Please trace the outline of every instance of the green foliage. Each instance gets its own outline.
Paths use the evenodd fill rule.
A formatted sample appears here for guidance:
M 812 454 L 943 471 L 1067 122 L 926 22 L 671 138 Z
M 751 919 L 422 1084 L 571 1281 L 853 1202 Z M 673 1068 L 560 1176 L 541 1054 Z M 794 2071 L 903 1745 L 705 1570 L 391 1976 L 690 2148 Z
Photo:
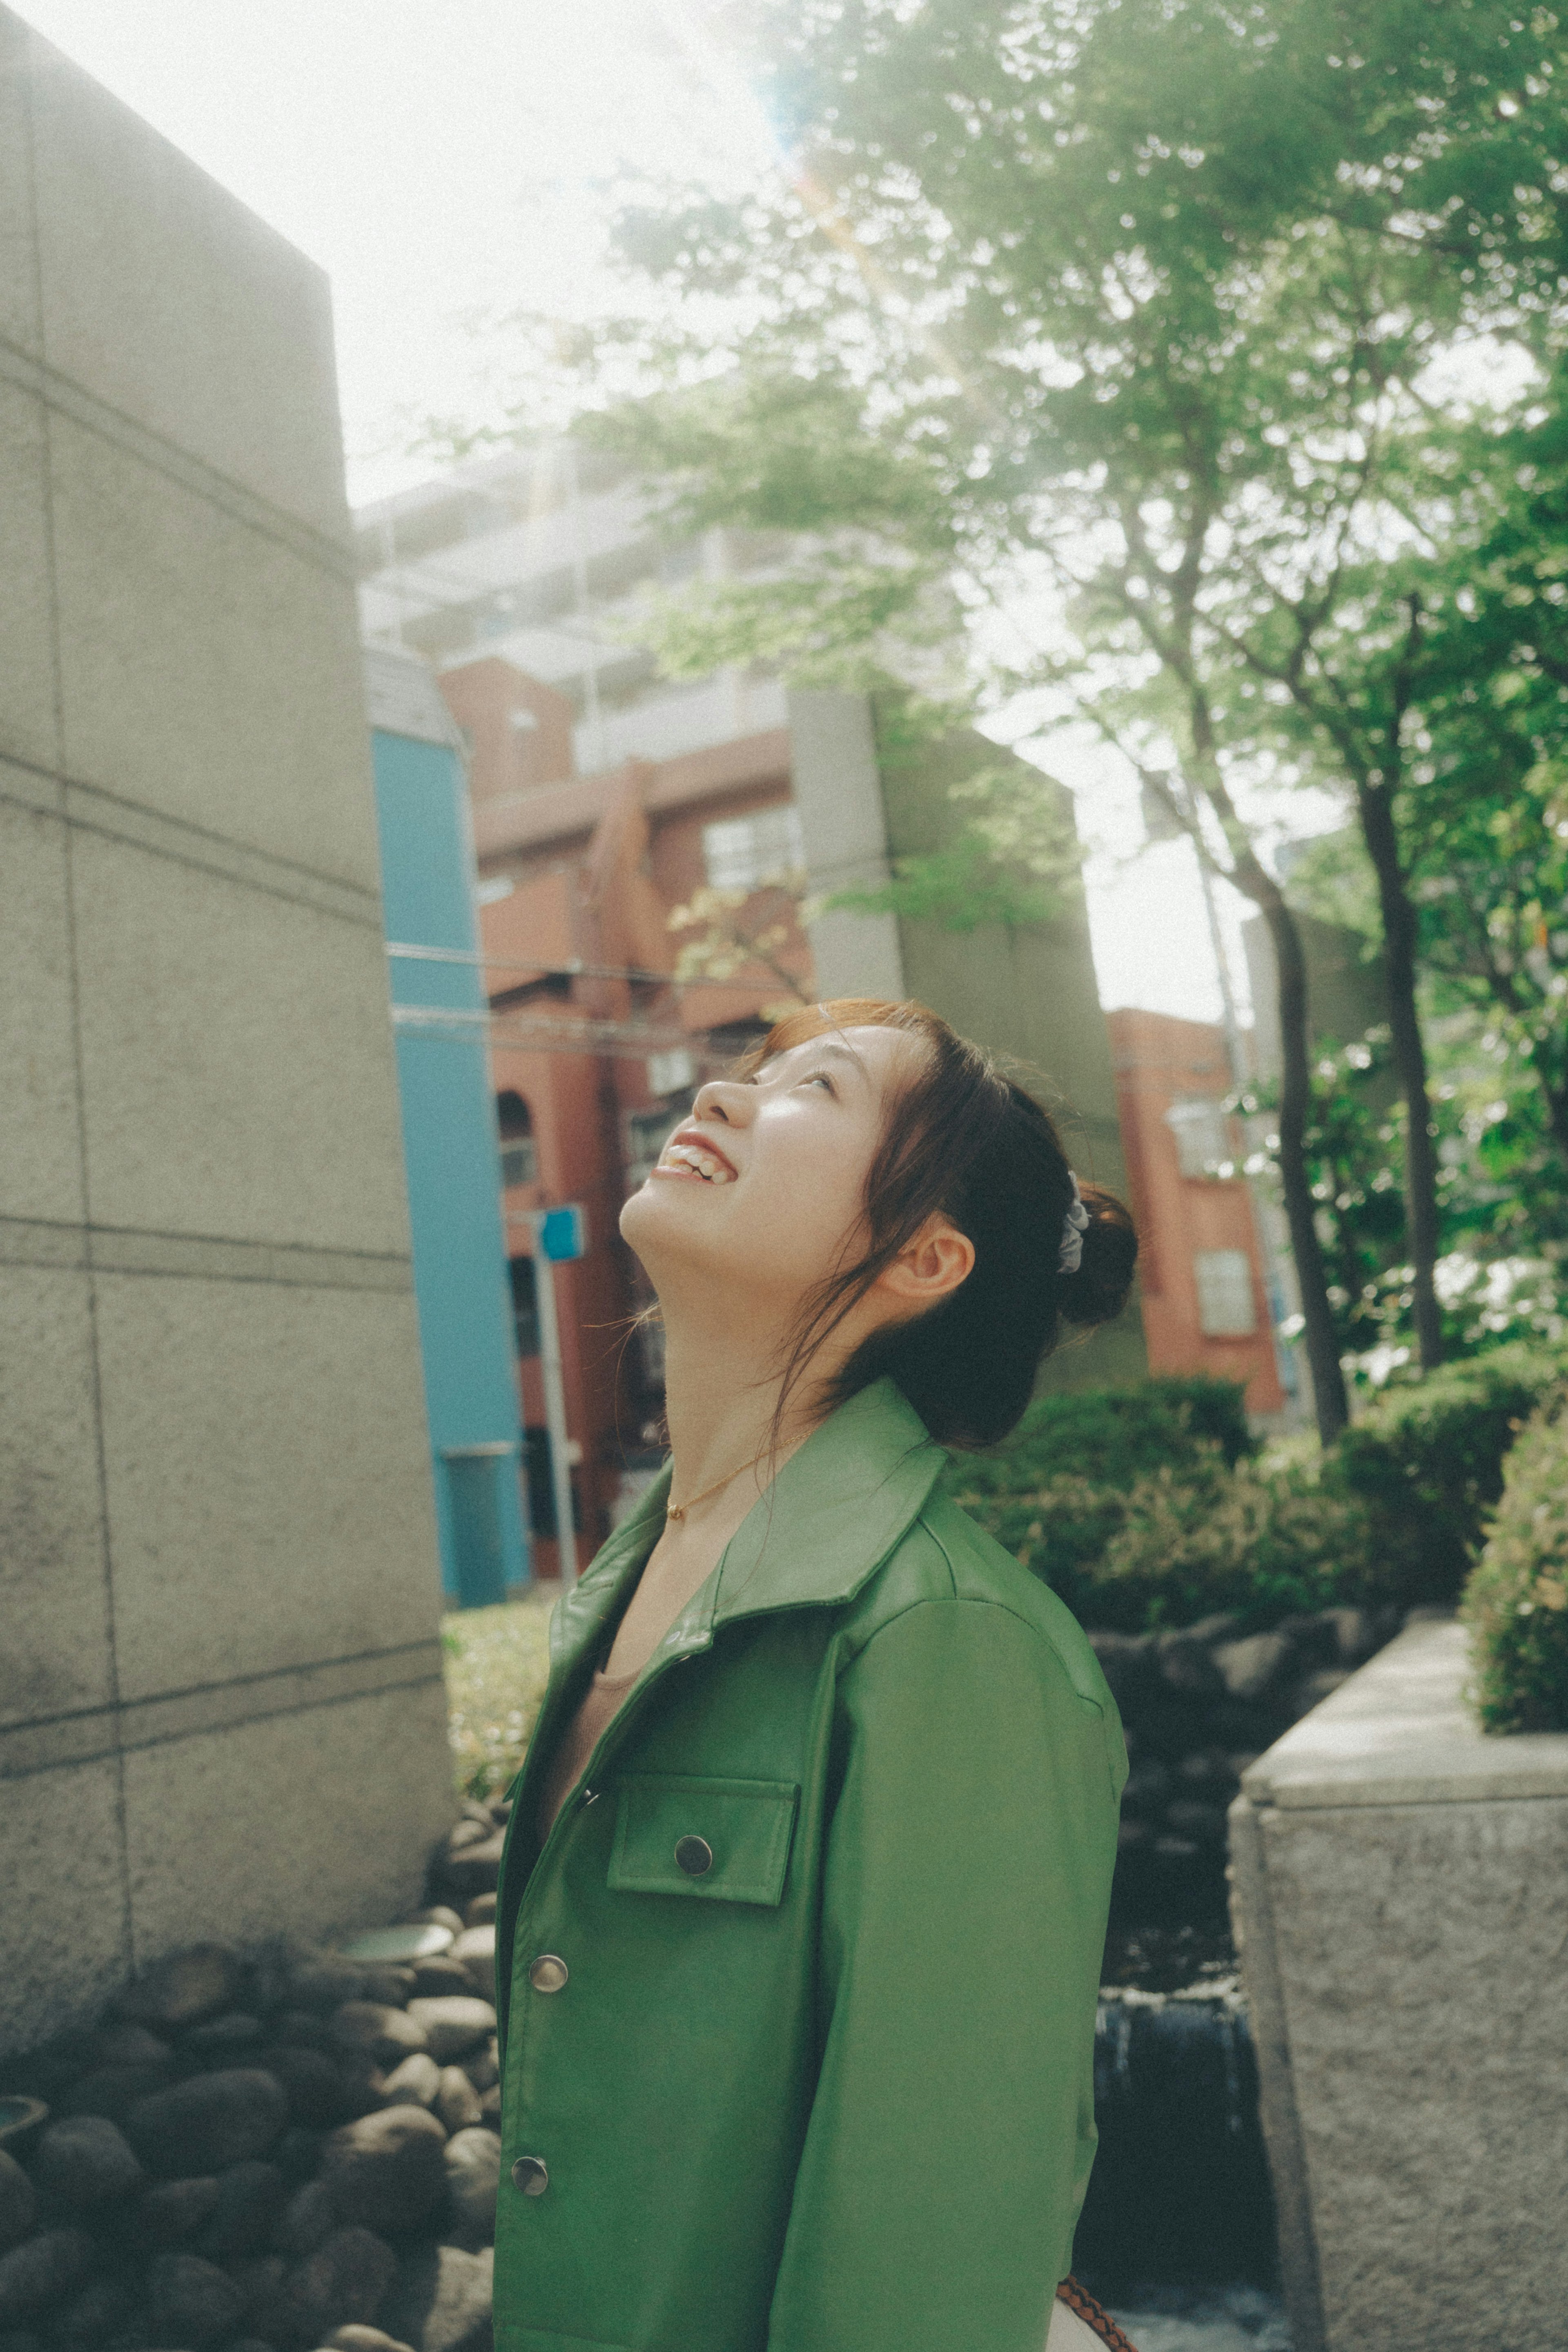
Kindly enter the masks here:
M 949 1478 L 967 1494 L 1027 1494 L 1049 1480 L 1072 1476 L 1098 1485 L 1125 1486 L 1139 1475 L 1166 1467 L 1186 1469 L 1198 1463 L 1207 1448 L 1217 1449 L 1228 1467 L 1255 1449 L 1245 1414 L 1242 1387 L 1232 1381 L 1197 1375 L 1153 1378 L 1128 1388 L 1054 1391 L 1033 1399 L 1016 1429 L 996 1448 L 956 1461 Z
M 1461 1612 L 1470 1633 L 1475 1676 L 1474 1699 L 1484 1728 L 1494 1733 L 1568 1730 L 1568 1397 L 1560 1392 L 1543 1401 L 1509 1457 L 1503 1490 L 1484 1551 L 1467 1583 Z
M 1439 1602 L 1456 1598 L 1480 1541 L 1485 1517 L 1503 1489 L 1503 1462 L 1523 1421 L 1562 1380 L 1563 1359 L 1556 1352 L 1515 1344 L 1449 1365 L 1416 1384 L 1390 1387 L 1364 1418 L 1347 1429 L 1323 1467 L 1323 1491 L 1358 1500 L 1371 1517 L 1400 1598 Z
M 550 1600 L 533 1590 L 525 1599 L 487 1608 L 453 1612 L 444 1620 L 441 1635 L 448 1700 L 449 1734 L 457 1793 L 484 1800 L 500 1793 L 520 1768 L 548 1677 Z

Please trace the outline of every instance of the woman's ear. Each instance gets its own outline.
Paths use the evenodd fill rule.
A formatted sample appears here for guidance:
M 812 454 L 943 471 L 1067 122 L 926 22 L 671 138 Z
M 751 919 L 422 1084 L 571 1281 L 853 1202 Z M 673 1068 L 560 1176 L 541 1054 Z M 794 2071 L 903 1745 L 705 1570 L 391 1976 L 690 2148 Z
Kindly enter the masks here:
M 879 1276 L 873 1287 L 891 1305 L 895 1303 L 901 1317 L 916 1315 L 931 1307 L 960 1286 L 974 1266 L 976 1254 L 972 1242 L 941 1213 L 934 1213 Z

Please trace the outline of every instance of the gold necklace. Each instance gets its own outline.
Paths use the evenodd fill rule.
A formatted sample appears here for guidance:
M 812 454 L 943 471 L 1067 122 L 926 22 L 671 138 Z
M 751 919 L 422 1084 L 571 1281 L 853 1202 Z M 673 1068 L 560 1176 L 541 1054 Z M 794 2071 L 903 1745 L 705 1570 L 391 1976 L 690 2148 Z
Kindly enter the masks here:
M 748 1462 L 725 1475 L 682 1505 L 666 1504 L 666 1522 L 679 1522 L 684 1521 L 691 1508 L 708 1498 L 761 1461 L 770 1449 L 766 1447 Z

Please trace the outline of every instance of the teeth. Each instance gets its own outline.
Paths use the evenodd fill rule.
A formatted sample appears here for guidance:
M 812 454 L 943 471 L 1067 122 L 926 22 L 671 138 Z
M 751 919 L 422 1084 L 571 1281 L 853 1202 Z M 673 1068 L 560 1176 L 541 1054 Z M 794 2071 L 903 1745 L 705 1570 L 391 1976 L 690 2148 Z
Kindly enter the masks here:
M 695 1146 L 685 1143 L 674 1143 L 667 1147 L 664 1154 L 665 1163 L 687 1166 L 706 1181 L 722 1184 L 732 1181 L 730 1171 L 720 1160 Z

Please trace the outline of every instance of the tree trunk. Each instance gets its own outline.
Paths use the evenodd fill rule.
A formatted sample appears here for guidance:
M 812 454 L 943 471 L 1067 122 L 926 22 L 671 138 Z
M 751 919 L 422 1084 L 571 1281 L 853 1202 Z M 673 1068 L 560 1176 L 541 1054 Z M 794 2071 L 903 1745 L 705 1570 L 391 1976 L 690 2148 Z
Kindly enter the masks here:
M 1280 1166 L 1285 1210 L 1301 1295 L 1307 1354 L 1312 1380 L 1320 1442 L 1327 1448 L 1347 1425 L 1348 1407 L 1305 1158 L 1305 1134 L 1311 1106 L 1311 1071 L 1306 964 L 1300 932 L 1291 911 L 1267 872 L 1253 861 L 1260 887 L 1237 875 L 1267 920 L 1275 957 L 1281 1055 L 1280 1116 Z
M 1406 1108 L 1406 1193 L 1408 1239 L 1414 1273 L 1414 1319 L 1422 1370 L 1428 1372 L 1442 1361 L 1443 1347 L 1440 1314 L 1435 1288 L 1435 1265 L 1437 1254 L 1437 1157 L 1432 1133 L 1425 1053 L 1416 1002 L 1416 916 L 1406 887 L 1389 792 L 1379 784 L 1359 783 L 1357 795 L 1364 838 L 1377 877 L 1385 950 L 1388 1003 L 1394 1061 Z

